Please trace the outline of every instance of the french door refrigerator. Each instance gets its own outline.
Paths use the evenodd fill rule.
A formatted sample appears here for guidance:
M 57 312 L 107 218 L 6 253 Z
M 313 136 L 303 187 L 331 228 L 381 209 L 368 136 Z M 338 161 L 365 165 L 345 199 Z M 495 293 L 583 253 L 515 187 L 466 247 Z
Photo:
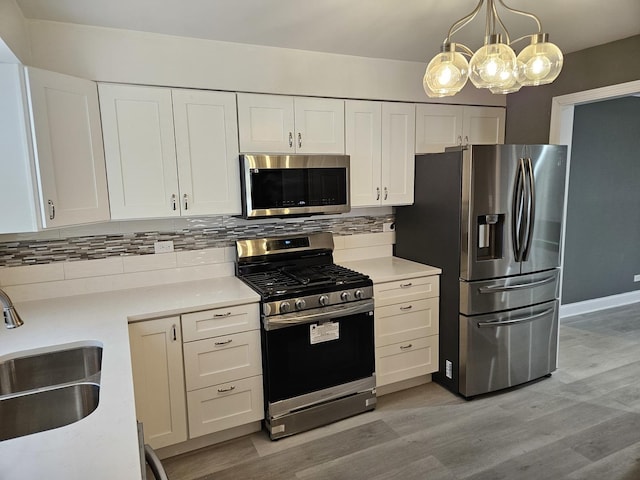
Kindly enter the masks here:
M 449 148 L 444 153 L 416 155 L 414 205 L 396 208 L 396 256 L 441 268 L 439 372 L 433 378 L 456 393 L 469 397 L 521 384 L 549 374 L 557 368 L 560 249 L 566 170 L 566 147 L 551 145 L 472 145 Z

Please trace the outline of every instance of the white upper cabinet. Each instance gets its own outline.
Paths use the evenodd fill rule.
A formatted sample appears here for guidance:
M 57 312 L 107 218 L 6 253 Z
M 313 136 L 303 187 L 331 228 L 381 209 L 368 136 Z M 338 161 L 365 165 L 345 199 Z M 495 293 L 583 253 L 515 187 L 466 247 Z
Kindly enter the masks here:
M 413 202 L 414 175 L 415 113 L 413 104 L 347 100 L 345 105 L 346 113 L 346 154 L 350 155 L 351 197 L 351 207 L 409 204 Z
M 393 205 L 412 204 L 414 200 L 415 152 L 415 108 L 414 104 L 390 103 L 384 102 L 382 106 L 382 205 Z
M 345 149 L 344 130 L 344 100 L 328 99 L 237 93 L 240 151 L 244 153 L 259 153 L 344 154 Z
M 238 157 L 235 100 L 233 93 L 180 90 L 153 87 L 100 84 L 99 88 L 112 219 L 122 219 L 217 214 L 235 214 L 240 212 Z
M 2 205 L 0 233 L 28 231 L 109 220 L 109 208 L 96 83 L 90 81 L 34 68 L 3 64 L 0 68 L 0 143 L 2 149 L 2 178 L 0 182 L 0 201 Z
M 505 121 L 505 109 L 500 107 L 484 107 L 449 105 L 418 104 L 416 114 L 416 153 L 443 152 L 446 147 L 467 144 L 497 144 L 504 143 Z
M 182 215 L 237 214 L 241 213 L 239 174 L 237 118 L 235 93 L 189 90 L 172 90 L 175 136 Z

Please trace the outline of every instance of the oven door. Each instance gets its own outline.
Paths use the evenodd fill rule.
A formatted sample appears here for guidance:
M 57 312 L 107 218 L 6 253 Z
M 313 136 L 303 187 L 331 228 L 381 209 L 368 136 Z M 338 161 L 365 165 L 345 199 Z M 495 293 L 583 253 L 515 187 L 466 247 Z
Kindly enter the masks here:
M 360 381 L 371 389 L 374 385 L 374 316 L 372 299 L 340 305 L 336 308 L 329 307 L 298 313 L 293 313 L 266 318 L 263 333 L 263 351 L 265 366 L 265 397 L 269 404 L 299 397 L 306 405 L 290 406 L 299 409 L 310 404 L 329 400 L 333 397 L 357 392 L 341 392 L 339 386 L 347 384 L 356 384 Z M 313 392 L 323 391 L 322 398 L 314 398 Z M 331 392 L 331 387 L 337 387 L 335 393 Z

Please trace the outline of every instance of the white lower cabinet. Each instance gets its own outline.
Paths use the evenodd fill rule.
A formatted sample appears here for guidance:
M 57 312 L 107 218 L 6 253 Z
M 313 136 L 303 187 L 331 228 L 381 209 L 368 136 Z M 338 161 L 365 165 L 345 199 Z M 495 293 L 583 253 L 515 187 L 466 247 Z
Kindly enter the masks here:
M 172 317 L 129 323 L 129 332 L 137 420 L 142 422 L 144 427 L 145 442 L 154 448 L 160 448 L 187 440 L 186 408 L 180 318 Z
M 130 323 L 129 328 L 137 418 L 144 423 L 145 440 L 154 448 L 166 447 L 198 437 L 260 421 L 264 416 L 259 309 L 257 302 L 184 314 L 179 316 Z
M 189 437 L 192 438 L 221 431 L 263 419 L 264 415 L 259 314 L 258 304 L 254 303 L 182 315 L 182 327 L 185 332 L 184 357 L 187 397 Z
M 376 381 L 378 387 L 430 374 L 438 370 L 439 314 L 439 276 L 435 275 L 374 284 L 375 311 Z

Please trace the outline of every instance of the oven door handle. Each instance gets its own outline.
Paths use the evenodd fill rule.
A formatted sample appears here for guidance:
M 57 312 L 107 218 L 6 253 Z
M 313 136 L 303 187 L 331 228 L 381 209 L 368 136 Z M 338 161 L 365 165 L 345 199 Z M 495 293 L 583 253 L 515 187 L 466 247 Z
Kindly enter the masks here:
M 311 313 L 303 312 L 297 312 L 269 317 L 264 317 L 264 326 L 265 330 L 272 330 L 295 325 L 333 320 L 344 317 L 373 311 L 375 302 L 371 299 L 363 301 L 322 308 L 311 311 Z

